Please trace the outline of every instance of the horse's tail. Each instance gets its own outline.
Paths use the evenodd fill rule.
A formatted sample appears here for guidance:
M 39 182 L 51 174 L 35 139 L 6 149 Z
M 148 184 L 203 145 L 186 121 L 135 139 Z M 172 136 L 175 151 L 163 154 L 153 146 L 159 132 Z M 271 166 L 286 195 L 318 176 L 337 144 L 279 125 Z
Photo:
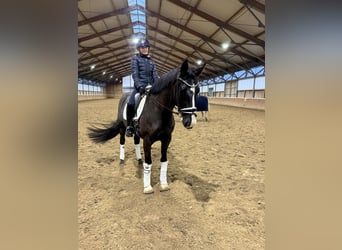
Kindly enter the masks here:
M 125 129 L 125 126 L 123 116 L 123 112 L 125 103 L 126 103 L 129 96 L 129 93 L 124 93 L 120 99 L 119 102 L 118 109 L 117 120 L 110 124 L 103 124 L 103 128 L 95 127 L 88 127 L 88 136 L 93 142 L 98 143 L 104 143 L 109 140 L 113 138 L 119 134 L 121 129 Z
M 113 138 L 119 134 L 121 125 L 121 121 L 117 120 L 112 123 L 113 124 L 105 125 L 104 124 L 104 128 L 92 127 L 88 127 L 88 136 L 93 142 L 98 143 L 104 143 L 109 140 Z

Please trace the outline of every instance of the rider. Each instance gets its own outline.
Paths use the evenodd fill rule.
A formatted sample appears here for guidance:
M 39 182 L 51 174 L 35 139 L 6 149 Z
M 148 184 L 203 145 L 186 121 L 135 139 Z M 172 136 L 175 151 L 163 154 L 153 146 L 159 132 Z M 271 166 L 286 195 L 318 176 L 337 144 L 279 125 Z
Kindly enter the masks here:
M 148 40 L 143 38 L 138 41 L 137 45 L 137 49 L 139 53 L 133 56 L 131 64 L 132 76 L 134 83 L 134 89 L 131 94 L 127 106 L 127 120 L 126 137 L 132 137 L 134 133 L 134 130 L 132 122 L 135 112 L 134 105 L 135 107 L 135 94 L 139 92 L 141 96 L 144 92 L 145 94 L 145 89 L 147 85 L 152 85 L 159 76 L 158 76 L 155 65 L 149 54 L 150 50 L 150 44 Z

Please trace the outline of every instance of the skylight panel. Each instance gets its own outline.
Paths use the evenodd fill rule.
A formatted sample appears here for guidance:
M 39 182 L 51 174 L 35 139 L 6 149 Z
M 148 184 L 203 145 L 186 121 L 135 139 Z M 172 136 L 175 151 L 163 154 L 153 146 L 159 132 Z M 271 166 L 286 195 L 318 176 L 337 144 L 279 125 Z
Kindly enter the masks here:
M 146 26 L 143 24 L 146 24 L 146 16 L 144 12 L 140 10 L 132 10 L 134 11 L 130 11 L 130 15 L 132 23 L 137 22 L 142 24 L 137 24 L 133 26 L 133 33 L 136 34 L 145 34 L 146 36 Z M 131 6 L 135 6 L 137 5 L 142 7 L 145 8 L 146 2 L 145 4 L 145 0 L 128 0 L 128 5 Z

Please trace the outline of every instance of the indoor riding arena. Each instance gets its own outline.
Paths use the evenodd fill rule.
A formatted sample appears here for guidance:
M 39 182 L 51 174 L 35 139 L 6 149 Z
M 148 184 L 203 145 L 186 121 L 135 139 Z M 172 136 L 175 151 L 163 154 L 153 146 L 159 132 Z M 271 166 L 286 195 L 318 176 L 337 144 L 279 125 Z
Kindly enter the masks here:
M 78 2 L 79 71 L 78 76 L 78 199 L 79 249 L 209 249 L 260 250 L 265 248 L 265 43 L 265 1 L 250 1 L 198 0 L 190 1 L 170 0 L 102 1 L 83 0 Z M 89 127 L 109 124 L 117 119 L 120 95 L 133 91 L 134 84 L 131 74 L 131 58 L 137 52 L 133 41 L 135 36 L 147 38 L 151 44 L 150 53 L 160 76 L 180 66 L 185 59 L 192 68 L 205 66 L 198 78 L 199 95 L 207 97 L 209 101 L 207 119 L 197 112 L 197 123 L 190 129 L 184 128 L 179 114 L 174 114 L 175 126 L 167 153 L 168 159 L 167 181 L 171 190 L 159 193 L 161 142 L 155 142 L 152 146 L 151 184 L 155 192 L 151 194 L 143 194 L 144 167 L 137 161 L 133 138 L 126 137 L 125 150 L 125 163 L 120 165 L 120 146 L 119 135 L 103 144 L 96 144 L 88 137 Z M 143 138 L 139 143 L 144 161 Z

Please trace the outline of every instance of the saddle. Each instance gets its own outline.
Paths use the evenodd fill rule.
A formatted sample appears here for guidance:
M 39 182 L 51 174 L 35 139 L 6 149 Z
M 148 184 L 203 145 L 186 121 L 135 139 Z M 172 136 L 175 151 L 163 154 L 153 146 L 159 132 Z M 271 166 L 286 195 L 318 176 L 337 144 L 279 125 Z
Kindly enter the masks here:
M 146 99 L 149 94 L 150 90 L 152 86 L 151 85 L 147 85 L 146 87 L 146 91 L 144 94 L 136 93 L 134 97 L 135 99 L 135 104 L 134 108 L 135 114 L 132 120 L 133 122 L 133 126 L 137 134 L 139 135 L 139 120 L 145 105 Z M 123 112 L 123 116 L 124 120 L 127 120 L 127 103 L 126 101 Z

